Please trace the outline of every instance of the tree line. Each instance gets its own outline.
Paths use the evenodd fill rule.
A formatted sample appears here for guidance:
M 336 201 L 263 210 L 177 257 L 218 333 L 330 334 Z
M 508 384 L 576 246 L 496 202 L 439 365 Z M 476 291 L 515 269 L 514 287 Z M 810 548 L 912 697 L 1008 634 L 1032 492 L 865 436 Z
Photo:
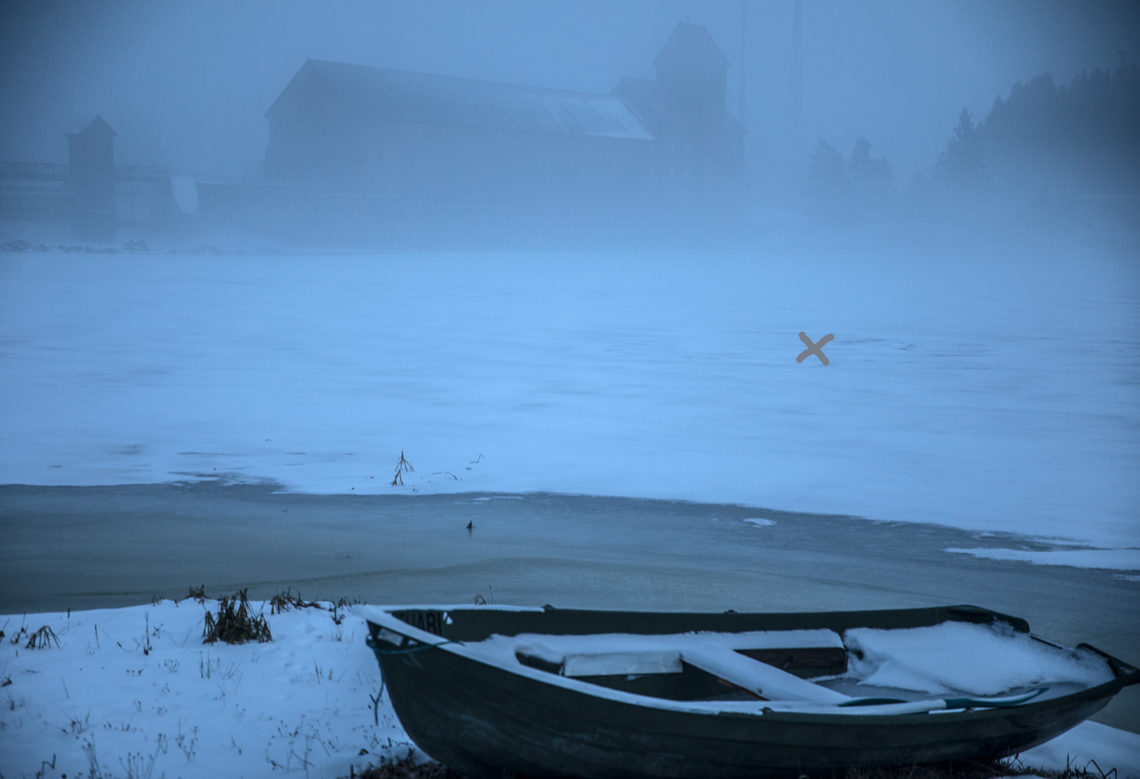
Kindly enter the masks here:
M 1059 193 L 1068 196 L 1140 196 L 1140 71 L 1134 63 L 1122 63 L 1113 69 L 1098 68 L 1077 74 L 1068 85 L 1057 84 L 1049 72 L 1013 85 L 1007 98 L 997 97 L 985 119 L 977 122 L 967 109 L 962 109 L 928 181 L 920 172 L 909 184 L 911 196 L 935 192 L 952 197 L 984 198 L 988 194 L 1036 196 Z M 821 214 L 841 212 L 856 215 L 880 208 L 893 197 L 893 176 L 889 160 L 871 155 L 871 142 L 859 137 L 848 159 L 821 137 L 809 160 L 808 181 L 809 204 Z

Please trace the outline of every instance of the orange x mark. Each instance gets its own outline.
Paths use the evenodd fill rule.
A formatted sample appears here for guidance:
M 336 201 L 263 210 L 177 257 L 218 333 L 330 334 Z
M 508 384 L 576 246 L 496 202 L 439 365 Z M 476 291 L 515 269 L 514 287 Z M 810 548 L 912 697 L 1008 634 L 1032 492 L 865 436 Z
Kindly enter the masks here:
M 818 343 L 813 343 L 802 330 L 799 334 L 800 339 L 808 348 L 799 354 L 796 359 L 796 363 L 802 363 L 810 354 L 815 354 L 824 366 L 829 365 L 829 360 L 822 351 L 822 347 L 834 339 L 834 334 L 828 334 L 821 338 Z

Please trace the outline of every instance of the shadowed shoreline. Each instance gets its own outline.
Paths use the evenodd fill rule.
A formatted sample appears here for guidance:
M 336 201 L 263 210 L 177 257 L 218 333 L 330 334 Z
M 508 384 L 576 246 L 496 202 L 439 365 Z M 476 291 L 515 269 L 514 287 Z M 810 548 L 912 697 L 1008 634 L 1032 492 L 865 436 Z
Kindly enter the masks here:
M 1017 544 L 1016 536 L 989 536 L 933 525 L 888 523 L 843 516 L 792 513 L 732 505 L 535 493 L 520 495 L 464 494 L 399 496 L 302 495 L 278 492 L 278 485 L 194 482 L 132 486 L 70 487 L 0 486 L 0 612 L 10 614 L 117 607 L 185 596 L 188 587 L 202 585 L 214 596 L 248 587 L 250 598 L 264 599 L 291 586 L 313 600 L 347 598 L 379 603 L 467 603 L 479 596 L 493 603 L 658 610 L 792 611 L 883 608 L 972 603 L 1023 617 L 1043 637 L 1071 645 L 1084 641 L 1132 663 L 1140 639 L 1140 586 L 1109 571 L 979 559 L 944 552 L 947 547 Z M 1140 733 L 1140 692 L 1126 689 L 1097 720 Z

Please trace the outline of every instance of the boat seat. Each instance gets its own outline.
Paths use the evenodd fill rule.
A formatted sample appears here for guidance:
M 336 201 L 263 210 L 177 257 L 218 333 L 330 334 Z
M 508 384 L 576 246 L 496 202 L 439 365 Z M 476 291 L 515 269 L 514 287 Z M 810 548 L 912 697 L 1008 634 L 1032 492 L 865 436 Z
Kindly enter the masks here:
M 826 663 L 844 659 L 846 650 L 839 633 L 829 630 L 754 631 L 734 633 L 718 633 L 704 632 L 669 634 L 549 634 L 523 633 L 508 638 L 519 654 L 533 658 L 542 665 L 562 665 L 566 657 L 603 656 L 628 657 L 660 651 L 675 653 L 687 647 L 702 646 L 712 643 L 734 649 L 769 663 L 776 662 L 782 666 L 790 658 L 810 657 L 814 653 L 827 653 Z M 670 663 L 679 672 L 680 667 Z
M 570 653 L 564 656 L 561 666 L 562 675 L 570 677 L 664 674 L 679 673 L 683 670 L 681 652 L 675 649 L 661 649 L 657 650 Z
M 787 700 L 838 703 L 850 700 L 849 696 L 815 684 L 765 661 L 747 655 L 768 652 L 779 658 L 811 652 L 838 652 L 841 660 L 845 660 L 839 636 L 829 631 L 797 631 L 742 634 L 692 634 L 635 636 L 616 634 L 598 634 L 587 636 L 529 634 L 514 636 L 515 659 L 526 665 L 568 677 L 628 676 L 682 673 L 686 664 L 712 675 L 732 685 L 769 700 Z
M 789 700 L 839 704 L 851 700 L 849 696 L 800 678 L 783 670 L 745 656 L 729 647 L 713 644 L 683 649 L 680 653 L 682 661 L 767 700 Z

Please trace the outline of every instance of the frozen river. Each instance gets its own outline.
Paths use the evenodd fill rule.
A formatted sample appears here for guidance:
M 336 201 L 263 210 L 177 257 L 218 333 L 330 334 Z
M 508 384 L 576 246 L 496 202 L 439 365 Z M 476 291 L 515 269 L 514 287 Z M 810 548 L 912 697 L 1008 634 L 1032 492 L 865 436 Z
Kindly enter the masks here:
M 933 250 L 918 241 L 886 251 L 842 245 L 769 245 L 732 253 L 421 253 L 355 255 L 0 254 L 0 482 L 46 485 L 142 484 L 220 475 L 239 480 L 273 479 L 295 492 L 330 494 L 544 491 L 724 502 L 1068 539 L 1107 549 L 1106 564 L 1140 569 L 1140 401 L 1140 269 L 1126 251 L 1104 244 L 964 245 Z M 821 353 L 798 363 L 801 330 L 813 343 L 834 334 Z M 402 450 L 415 468 L 398 487 L 389 486 Z

